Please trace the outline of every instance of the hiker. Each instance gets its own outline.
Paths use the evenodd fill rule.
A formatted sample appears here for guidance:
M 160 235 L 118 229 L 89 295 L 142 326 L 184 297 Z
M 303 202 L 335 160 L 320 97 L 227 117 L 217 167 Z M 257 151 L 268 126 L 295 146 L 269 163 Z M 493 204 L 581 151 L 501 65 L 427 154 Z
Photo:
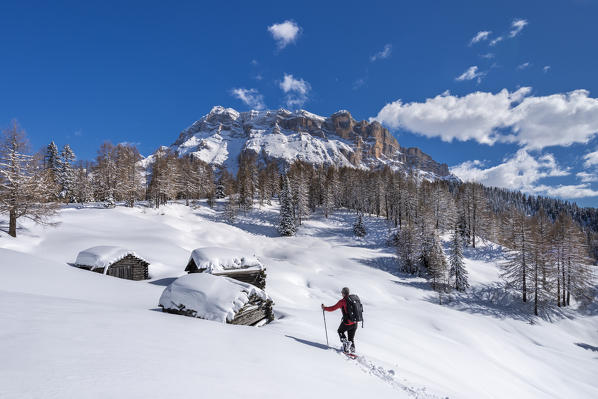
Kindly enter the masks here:
M 343 346 L 343 351 L 351 353 L 355 352 L 354 338 L 358 325 L 357 321 L 352 321 L 349 313 L 353 313 L 348 310 L 347 300 L 349 299 L 349 288 L 343 287 L 341 292 L 343 297 L 334 306 L 326 307 L 323 303 L 321 306 L 324 311 L 332 312 L 340 308 L 342 311 L 342 321 L 337 331 Z M 348 332 L 348 340 L 344 333 Z

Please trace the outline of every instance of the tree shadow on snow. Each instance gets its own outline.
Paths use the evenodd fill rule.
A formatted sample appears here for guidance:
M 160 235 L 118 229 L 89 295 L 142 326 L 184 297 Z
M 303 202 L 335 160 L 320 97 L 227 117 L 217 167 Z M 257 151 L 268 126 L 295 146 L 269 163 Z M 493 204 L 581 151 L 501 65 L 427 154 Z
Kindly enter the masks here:
M 416 279 L 416 277 L 414 276 L 407 275 L 403 274 L 403 276 L 409 276 L 406 280 L 407 281 L 402 281 L 392 280 L 395 284 L 408 287 L 424 290 L 429 291 L 431 291 L 431 287 L 430 283 L 421 279 Z M 410 276 L 412 279 L 409 279 Z
M 407 275 L 399 271 L 399 267 L 397 259 L 393 254 L 388 253 L 387 256 L 382 256 L 374 258 L 367 258 L 365 259 L 361 258 L 352 260 L 373 268 L 378 269 L 398 277 L 406 277 Z
M 17 225 L 17 230 L 16 228 L 17 236 L 18 237 L 25 234 L 32 237 L 39 237 L 39 235 L 33 234 L 31 230 L 18 224 Z M 5 233 L 8 237 L 9 235 L 9 225 L 8 221 L 0 221 L 0 232 Z
M 274 223 L 272 213 L 260 208 L 250 210 L 244 215 L 242 211 L 239 211 L 235 223 L 229 223 L 224 216 L 224 206 L 214 206 L 215 213 L 207 214 L 202 213 L 198 216 L 211 221 L 214 222 L 227 224 L 238 228 L 249 233 L 269 237 L 278 237 L 280 236 Z
M 533 311 L 533 299 L 524 304 L 519 294 L 505 288 L 503 284 L 497 283 L 492 284 L 477 286 L 470 288 L 466 292 L 462 293 L 454 291 L 450 293 L 443 294 L 443 305 L 447 306 L 456 310 L 462 311 L 474 314 L 480 314 L 497 318 L 502 319 L 508 318 L 533 323 L 535 319 L 540 318 L 550 322 L 556 319 L 569 318 L 573 318 L 570 310 L 564 309 L 543 301 L 539 305 L 539 316 L 534 316 Z M 434 304 L 439 302 L 438 293 L 434 293 L 424 299 Z
M 477 260 L 486 262 L 491 263 L 501 260 L 505 260 L 505 252 L 501 247 L 497 245 L 487 244 L 486 246 L 473 248 L 468 246 L 463 248 L 463 255 L 467 258 L 471 260 Z M 448 253 L 451 243 L 446 241 L 445 245 L 445 249 Z
M 586 350 L 589 350 L 594 352 L 598 352 L 598 347 L 583 343 L 576 343 L 574 344 Z
M 0 221 L 0 232 L 2 232 L 6 234 L 8 234 L 9 227 L 9 223 L 5 221 Z
M 324 344 L 299 338 L 293 336 L 287 335 L 285 335 L 285 336 L 294 340 L 300 343 L 314 347 L 320 349 L 327 350 L 330 348 Z

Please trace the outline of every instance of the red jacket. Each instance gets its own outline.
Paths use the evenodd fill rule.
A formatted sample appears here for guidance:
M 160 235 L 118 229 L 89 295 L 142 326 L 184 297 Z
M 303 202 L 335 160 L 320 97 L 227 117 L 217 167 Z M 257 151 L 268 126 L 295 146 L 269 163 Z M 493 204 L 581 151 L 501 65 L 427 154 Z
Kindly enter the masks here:
M 343 323 L 346 325 L 352 325 L 356 323 L 348 319 L 347 312 L 347 306 L 346 302 L 344 298 L 341 298 L 335 305 L 328 307 L 324 307 L 324 310 L 330 312 L 336 310 L 340 308 L 342 310 L 343 318 Z

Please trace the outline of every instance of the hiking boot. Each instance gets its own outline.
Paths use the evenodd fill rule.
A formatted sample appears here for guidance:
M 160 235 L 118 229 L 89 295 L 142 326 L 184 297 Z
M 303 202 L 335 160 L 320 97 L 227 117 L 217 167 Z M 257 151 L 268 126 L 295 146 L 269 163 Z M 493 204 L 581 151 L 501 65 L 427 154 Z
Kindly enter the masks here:
M 349 353 L 350 347 L 350 342 L 345 339 L 341 339 L 342 348 L 343 352 L 348 353 Z

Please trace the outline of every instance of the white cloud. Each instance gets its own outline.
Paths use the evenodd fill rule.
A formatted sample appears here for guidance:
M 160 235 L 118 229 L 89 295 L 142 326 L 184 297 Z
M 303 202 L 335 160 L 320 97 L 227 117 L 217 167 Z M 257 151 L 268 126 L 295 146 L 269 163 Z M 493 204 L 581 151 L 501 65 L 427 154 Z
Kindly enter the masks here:
M 236 98 L 240 100 L 253 109 L 260 110 L 266 108 L 263 100 L 263 96 L 255 89 L 236 88 L 231 90 L 231 95 Z
M 391 54 L 392 50 L 392 45 L 390 44 L 386 44 L 383 49 L 370 57 L 370 62 L 374 62 L 379 59 L 384 59 L 388 58 Z
M 394 129 L 400 128 L 429 137 L 437 137 L 449 142 L 455 139 L 461 141 L 474 140 L 480 143 L 492 145 L 496 142 L 516 143 L 529 149 L 539 149 L 549 146 L 566 146 L 576 143 L 586 143 L 598 133 L 598 99 L 589 97 L 589 92 L 585 90 L 577 90 L 567 93 L 561 93 L 545 96 L 529 96 L 532 88 L 524 87 L 512 92 L 504 89 L 497 93 L 475 92 L 459 97 L 446 92 L 423 102 L 402 103 L 401 99 L 385 105 L 374 119 L 379 121 Z
M 586 184 L 572 185 L 559 185 L 555 187 L 543 185 L 536 187 L 539 193 L 549 196 L 553 196 L 562 198 L 567 199 L 573 199 L 590 197 L 594 197 L 598 196 L 598 191 L 592 189 L 589 184 L 585 183 Z
M 277 43 L 278 48 L 282 49 L 291 43 L 295 42 L 299 35 L 301 31 L 300 26 L 293 21 L 289 20 L 284 21 L 284 22 L 272 25 L 267 28 L 272 35 L 274 39 Z
M 480 57 L 487 59 L 491 59 L 495 57 L 495 54 L 493 53 L 484 53 L 486 54 L 481 54 Z
M 511 24 L 511 29 L 509 33 L 509 38 L 513 38 L 519 34 L 528 23 L 528 21 L 524 19 L 515 19 Z
M 472 80 L 477 78 L 478 83 L 480 83 L 482 78 L 486 73 L 484 72 L 479 71 L 477 66 L 472 66 L 467 69 L 467 70 L 457 77 L 454 79 L 458 81 Z
M 512 21 L 509 32 L 505 34 L 498 36 L 489 42 L 489 46 L 494 46 L 500 42 L 502 42 L 506 38 L 510 39 L 516 37 L 524 28 L 524 27 L 528 25 L 528 21 L 524 19 L 519 18 Z
M 494 46 L 505 39 L 504 38 L 503 36 L 498 36 L 489 43 L 490 46 Z
M 285 100 L 287 106 L 291 108 L 301 107 L 308 99 L 308 95 L 311 89 L 310 84 L 306 81 L 302 79 L 296 79 L 290 74 L 285 73 L 283 79 L 279 85 L 280 87 L 286 95 Z
M 531 65 L 530 62 L 525 62 L 525 63 L 518 65 L 517 68 L 518 70 L 522 70 L 527 68 Z
M 479 161 L 467 161 L 461 164 L 451 168 L 451 172 L 460 178 L 465 181 L 476 181 L 489 186 L 499 187 L 513 189 L 531 193 L 536 193 L 536 185 L 540 179 L 547 177 L 562 176 L 569 174 L 566 170 L 562 170 L 557 164 L 552 154 L 546 154 L 536 159 L 524 149 L 520 149 L 511 158 L 505 158 L 501 164 L 483 169 L 483 164 Z
M 545 154 L 536 158 L 528 153 L 525 149 L 521 149 L 510 158 L 505 158 L 501 164 L 483 169 L 483 163 L 477 160 L 473 161 L 468 161 L 451 168 L 451 172 L 465 181 L 474 181 L 491 186 L 523 191 L 530 194 L 554 196 L 565 198 L 578 198 L 598 196 L 598 191 L 592 190 L 589 184 L 549 186 L 545 184 L 539 184 L 540 180 L 549 177 L 569 176 L 569 171 L 560 167 L 552 154 Z
M 471 40 L 469 44 L 470 46 L 481 41 L 487 40 L 492 32 L 490 31 L 479 31 Z
M 586 154 L 583 156 L 584 160 L 584 167 L 589 168 L 593 166 L 598 165 L 598 151 L 594 151 Z
M 592 173 L 584 172 L 580 172 L 576 173 L 576 177 L 580 179 L 583 183 L 596 182 L 598 181 L 598 175 Z
M 547 66 L 549 65 L 543 67 L 543 71 L 546 73 L 549 72 L 550 68 L 551 70 L 551 66 Z

